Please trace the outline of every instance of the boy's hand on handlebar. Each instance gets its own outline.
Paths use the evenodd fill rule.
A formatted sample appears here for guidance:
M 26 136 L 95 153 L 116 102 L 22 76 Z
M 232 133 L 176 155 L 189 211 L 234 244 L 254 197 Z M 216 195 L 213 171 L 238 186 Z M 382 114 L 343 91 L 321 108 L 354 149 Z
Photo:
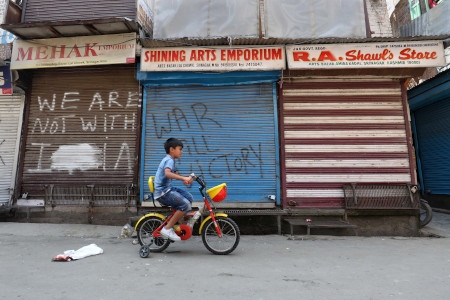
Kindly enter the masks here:
M 190 184 L 194 181 L 194 177 L 190 175 L 190 176 L 185 177 L 184 182 L 186 185 L 189 184 Z

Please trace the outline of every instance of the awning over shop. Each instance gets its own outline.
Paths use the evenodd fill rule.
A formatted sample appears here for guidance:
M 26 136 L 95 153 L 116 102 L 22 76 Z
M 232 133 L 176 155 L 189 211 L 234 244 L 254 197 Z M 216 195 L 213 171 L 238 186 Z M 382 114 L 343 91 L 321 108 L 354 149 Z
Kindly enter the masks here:
M 425 106 L 429 105 L 444 99 L 448 98 L 450 91 L 450 71 L 448 70 L 446 71 L 408 91 L 409 104 L 411 111 L 414 111 Z
M 142 84 L 146 86 L 171 86 L 190 85 L 213 86 L 235 85 L 260 83 L 267 82 L 276 82 L 281 76 L 281 70 L 276 71 L 250 72 L 220 72 L 216 73 L 212 72 L 207 72 L 208 76 L 205 76 L 205 72 L 144 72 L 138 71 L 136 80 L 143 81 Z
M 69 37 L 80 36 L 102 35 L 135 32 L 139 32 L 138 24 L 133 20 L 126 18 L 107 18 L 103 19 L 84 20 L 66 21 L 56 21 L 36 22 L 5 24 L 0 25 L 0 27 L 12 33 L 18 37 L 25 40 L 32 39 Z

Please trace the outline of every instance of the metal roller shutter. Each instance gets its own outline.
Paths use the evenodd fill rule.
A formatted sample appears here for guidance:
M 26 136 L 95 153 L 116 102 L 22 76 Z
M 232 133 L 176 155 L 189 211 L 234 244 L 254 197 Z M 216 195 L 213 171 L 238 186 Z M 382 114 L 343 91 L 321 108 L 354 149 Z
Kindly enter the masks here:
M 165 156 L 163 142 L 170 137 L 182 139 L 185 145 L 183 155 L 177 165 L 181 173 L 186 174 L 193 172 L 204 175 L 209 187 L 225 182 L 228 186 L 227 202 L 263 203 L 274 204 L 268 196 L 277 194 L 277 160 L 276 143 L 275 87 L 275 83 L 263 83 L 246 85 L 216 86 L 146 87 L 145 92 L 145 128 L 143 132 L 144 145 L 142 167 L 143 176 L 141 180 L 145 183 L 150 175 L 154 175 L 161 159 Z M 149 193 L 148 186 L 144 183 L 141 195 Z M 191 192 L 198 198 L 196 187 Z
M 423 191 L 429 194 L 439 195 L 440 194 L 450 194 L 450 187 L 448 177 L 450 173 L 450 165 L 449 161 L 450 153 L 450 105 L 447 99 L 433 103 L 433 105 L 426 106 L 414 112 L 414 116 L 418 147 L 417 151 L 420 161 L 423 187 Z
M 23 191 L 29 193 L 31 197 L 39 196 L 43 197 L 45 193 L 44 188 L 49 186 L 114 185 L 121 186 L 137 184 L 137 156 L 138 134 L 140 126 L 140 105 L 139 85 L 135 78 L 135 65 L 118 65 L 107 67 L 63 68 L 37 70 L 34 74 L 29 112 L 23 175 Z M 75 194 L 74 197 L 59 198 L 59 204 L 75 204 L 80 201 L 88 201 Z M 103 200 L 112 202 L 115 191 L 97 191 L 108 195 Z
M 56 15 L 58 21 L 77 20 L 83 19 L 84 20 L 104 18 L 127 17 L 133 20 L 136 18 L 137 11 L 136 4 L 136 0 L 107 0 L 99 1 L 77 0 L 65 1 L 43 0 L 35 1 L 24 1 L 23 16 L 23 22 L 44 22 L 50 20 L 54 20 Z
M 18 158 L 23 115 L 24 102 L 25 96 L 0 96 L 0 205 L 11 204 L 12 198 L 14 192 L 16 180 L 17 163 Z
M 400 81 L 381 79 L 336 79 L 332 80 L 318 79 L 307 80 L 297 79 L 285 79 L 282 92 L 282 132 L 285 150 L 283 154 L 282 173 L 286 174 L 283 179 L 284 203 L 285 207 L 310 208 L 343 208 L 343 183 L 353 182 L 372 183 L 410 183 L 412 179 L 411 173 L 410 152 L 407 135 L 409 126 L 405 118 L 405 104 L 402 99 Z

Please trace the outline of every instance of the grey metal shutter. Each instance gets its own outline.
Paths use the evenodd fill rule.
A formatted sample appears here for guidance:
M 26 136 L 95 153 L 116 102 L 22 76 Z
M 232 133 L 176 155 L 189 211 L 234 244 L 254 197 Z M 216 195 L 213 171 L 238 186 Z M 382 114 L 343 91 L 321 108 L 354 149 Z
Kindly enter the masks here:
M 182 157 L 177 166 L 181 173 L 186 174 L 192 172 L 204 174 L 209 187 L 225 182 L 228 186 L 228 197 L 226 202 L 255 203 L 268 203 L 273 205 L 273 201 L 269 200 L 268 195 L 277 195 L 277 167 L 275 113 L 275 83 L 263 83 L 258 84 L 223 86 L 209 86 L 149 87 L 145 88 L 145 127 L 143 131 L 144 148 L 143 153 L 142 182 L 145 195 L 149 192 L 146 182 L 149 176 L 154 175 L 161 159 L 165 156 L 163 144 L 167 138 L 174 137 L 183 140 L 185 146 Z M 198 198 L 196 188 L 191 192 Z
M 24 103 L 25 96 L 15 95 L 11 96 L 0 96 L 0 204 L 10 204 L 14 191 L 16 180 L 16 175 L 22 124 Z
M 420 161 L 423 186 L 422 190 L 427 193 L 436 195 L 441 194 L 450 194 L 450 126 L 450 104 L 447 98 L 419 109 L 414 112 L 414 116 L 416 132 L 416 138 L 418 146 L 418 158 Z
M 133 21 L 136 17 L 137 11 L 136 0 L 107 0 L 99 1 L 77 0 L 65 1 L 43 0 L 30 0 L 24 1 L 23 16 L 23 22 L 45 22 L 51 20 L 65 21 L 98 19 L 105 18 L 127 17 Z

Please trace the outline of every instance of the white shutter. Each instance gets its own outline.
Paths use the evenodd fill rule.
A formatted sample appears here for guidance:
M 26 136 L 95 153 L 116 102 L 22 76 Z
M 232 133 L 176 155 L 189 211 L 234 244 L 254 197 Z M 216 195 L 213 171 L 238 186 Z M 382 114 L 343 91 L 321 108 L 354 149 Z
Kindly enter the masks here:
M 10 96 L 0 96 L 0 204 L 4 205 L 11 202 L 13 193 L 15 187 L 18 156 L 23 115 L 24 101 L 25 97 L 21 95 L 18 96 L 12 95 Z

